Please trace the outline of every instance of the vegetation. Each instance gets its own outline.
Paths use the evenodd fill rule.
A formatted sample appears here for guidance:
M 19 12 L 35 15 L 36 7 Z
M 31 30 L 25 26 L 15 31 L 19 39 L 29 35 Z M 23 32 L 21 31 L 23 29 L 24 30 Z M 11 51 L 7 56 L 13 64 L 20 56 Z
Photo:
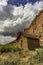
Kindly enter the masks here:
M 43 48 L 38 48 L 40 49 L 36 49 L 35 51 L 26 50 L 28 51 L 19 51 L 18 53 L 16 52 L 17 55 L 14 56 L 14 53 L 10 53 L 9 56 L 10 57 L 5 60 L 1 59 L 0 60 L 0 65 L 43 65 Z M 12 54 L 13 54 L 13 55 L 12 56 Z M 19 55 L 18 56 L 18 54 L 19 54 Z
M 12 44 L 8 45 L 3 45 L 5 46 L 1 45 L 0 46 L 0 52 L 7 52 L 16 51 L 14 52 L 18 51 L 21 51 L 21 48 L 20 47 L 16 45 L 10 45 Z
M 43 65 L 43 48 L 38 48 L 40 49 L 36 49 L 34 55 L 33 54 L 29 60 L 30 64 L 31 65 Z

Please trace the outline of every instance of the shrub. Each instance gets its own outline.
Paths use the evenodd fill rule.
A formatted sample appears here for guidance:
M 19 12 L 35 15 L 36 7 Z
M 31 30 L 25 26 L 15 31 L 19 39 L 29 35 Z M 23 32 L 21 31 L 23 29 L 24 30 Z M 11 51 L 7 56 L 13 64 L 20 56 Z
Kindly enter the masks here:
M 12 47 L 12 50 L 16 52 L 17 51 L 21 51 L 21 48 L 18 46 L 16 45 Z
M 14 52 L 18 51 L 21 51 L 21 48 L 19 46 L 15 45 L 5 45 L 3 46 L 4 45 L 0 46 L 0 52 L 5 52 L 16 51 Z
M 30 64 L 31 65 L 33 65 L 31 64 L 36 65 L 41 65 L 41 62 L 43 65 L 43 48 L 40 48 L 35 50 L 35 54 L 33 56 L 32 54 L 29 60 Z
M 0 65 L 19 65 L 19 59 L 16 59 L 14 58 L 14 59 L 13 58 L 11 59 L 10 58 L 6 60 L 2 60 L 2 61 L 0 61 Z M 13 60 L 12 60 L 13 59 Z
M 7 52 L 12 50 L 8 47 L 6 46 L 5 46 L 0 46 L 0 52 Z
M 43 48 L 38 48 L 40 49 L 36 49 L 37 55 L 37 57 L 38 61 L 42 63 L 43 61 Z

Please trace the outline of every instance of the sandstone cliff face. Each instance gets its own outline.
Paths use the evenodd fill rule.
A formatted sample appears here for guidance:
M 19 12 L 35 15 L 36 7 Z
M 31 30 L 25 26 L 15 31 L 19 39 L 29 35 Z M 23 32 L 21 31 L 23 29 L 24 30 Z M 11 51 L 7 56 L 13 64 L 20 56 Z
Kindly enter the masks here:
M 36 17 L 33 21 L 29 28 L 25 29 L 24 32 L 28 34 L 36 35 L 40 37 L 43 36 L 43 9 L 38 15 L 37 17 L 36 15 Z
M 40 45 L 43 46 L 43 9 L 38 15 L 37 17 L 36 15 L 36 17 L 33 21 L 29 28 L 25 29 L 24 32 L 28 34 L 37 35 L 38 38 L 39 36 L 40 41 Z

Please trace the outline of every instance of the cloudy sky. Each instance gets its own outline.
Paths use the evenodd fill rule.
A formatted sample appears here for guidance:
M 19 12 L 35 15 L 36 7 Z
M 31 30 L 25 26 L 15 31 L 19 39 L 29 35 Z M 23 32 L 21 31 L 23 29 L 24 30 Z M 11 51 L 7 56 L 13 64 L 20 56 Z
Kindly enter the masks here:
M 21 31 L 30 26 L 28 25 L 31 25 L 32 21 L 36 16 L 37 14 L 38 16 L 38 14 L 43 8 L 43 0 L 0 0 L 0 44 L 5 44 L 10 42 L 16 39 L 16 33 L 19 31 Z

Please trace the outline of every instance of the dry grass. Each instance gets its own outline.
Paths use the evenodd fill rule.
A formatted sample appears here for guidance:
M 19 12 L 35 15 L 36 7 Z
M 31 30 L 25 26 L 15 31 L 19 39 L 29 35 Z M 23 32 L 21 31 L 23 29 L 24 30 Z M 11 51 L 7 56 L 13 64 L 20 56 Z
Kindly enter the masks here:
M 0 65 L 43 65 L 43 48 L 38 49 L 34 50 L 36 51 L 24 50 L 16 52 L 12 52 L 4 53 L 0 54 L 0 62 L 1 64 Z

